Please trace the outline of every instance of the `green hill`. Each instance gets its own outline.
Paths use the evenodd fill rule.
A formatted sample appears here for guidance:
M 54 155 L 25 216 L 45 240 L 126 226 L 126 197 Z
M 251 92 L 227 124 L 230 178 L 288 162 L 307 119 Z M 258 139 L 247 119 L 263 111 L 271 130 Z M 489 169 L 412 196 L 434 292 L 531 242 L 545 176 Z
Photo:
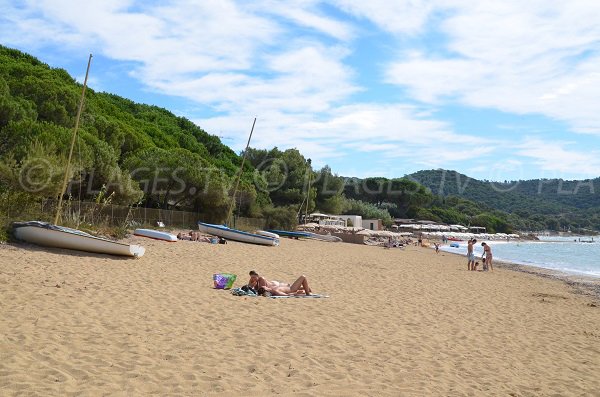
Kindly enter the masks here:
M 443 197 L 461 197 L 505 212 L 512 215 L 512 220 L 523 227 L 529 226 L 536 229 L 544 226 L 556 230 L 569 228 L 573 229 L 586 228 L 600 230 L 600 179 L 566 181 L 559 179 L 544 179 L 500 182 L 480 181 L 455 171 L 443 170 L 433 170 L 421 171 L 408 175 L 407 177 L 427 187 L 430 191 Z M 519 217 L 525 222 L 518 222 Z
M 148 206 L 166 208 L 176 207 L 221 214 L 228 208 L 229 188 L 241 162 L 240 157 L 213 135 L 209 134 L 188 120 L 159 107 L 135 103 L 125 98 L 88 89 L 80 124 L 79 137 L 75 150 L 70 195 L 90 200 L 102 195 L 113 203 L 130 204 L 141 202 Z M 82 87 L 65 70 L 52 68 L 33 57 L 19 51 L 0 46 L 0 156 L 2 163 L 0 170 L 0 192 L 17 191 L 40 197 L 55 197 L 59 192 L 74 125 L 74 120 Z M 256 192 L 250 167 L 242 180 L 240 209 L 248 213 L 252 213 L 252 206 L 260 192 Z M 23 175 L 28 175 L 28 180 L 24 182 Z

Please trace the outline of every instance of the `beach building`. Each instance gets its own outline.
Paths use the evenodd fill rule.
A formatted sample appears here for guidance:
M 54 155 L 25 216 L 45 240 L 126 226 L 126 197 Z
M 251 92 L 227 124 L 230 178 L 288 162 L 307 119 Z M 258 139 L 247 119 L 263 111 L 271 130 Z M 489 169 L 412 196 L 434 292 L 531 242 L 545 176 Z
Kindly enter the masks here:
M 340 216 L 331 215 L 320 213 L 310 213 L 307 220 L 310 224 L 310 222 L 315 223 L 319 225 L 338 226 L 346 226 L 346 220 Z
M 443 233 L 456 232 L 464 232 L 468 230 L 467 227 L 460 225 L 449 225 L 429 220 L 421 220 L 417 221 L 412 219 L 395 219 L 392 229 L 403 232 L 421 233 L 424 232 L 439 232 Z
M 345 226 L 359 228 L 363 227 L 363 223 L 362 216 L 356 215 L 339 215 L 340 218 L 344 219 L 345 223 L 346 222 Z
M 381 219 L 363 219 L 362 222 L 362 227 L 363 229 L 372 230 L 378 231 L 383 230 L 383 224 Z
M 486 228 L 484 227 L 472 226 L 470 227 L 469 228 L 470 232 L 476 234 L 486 233 Z
M 392 230 L 395 231 L 412 232 L 413 229 L 412 226 L 415 222 L 415 220 L 414 219 L 402 218 L 394 218 L 392 226 Z

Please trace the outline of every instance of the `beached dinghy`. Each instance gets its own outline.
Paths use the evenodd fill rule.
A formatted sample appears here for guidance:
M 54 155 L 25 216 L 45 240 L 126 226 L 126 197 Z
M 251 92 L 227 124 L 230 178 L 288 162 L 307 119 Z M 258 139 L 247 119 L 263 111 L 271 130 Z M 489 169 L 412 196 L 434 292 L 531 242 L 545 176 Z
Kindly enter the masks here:
M 23 241 L 47 247 L 62 248 L 95 253 L 134 257 L 142 257 L 145 251 L 144 247 L 137 245 L 131 245 L 114 241 L 107 239 L 94 236 L 78 230 L 37 221 L 30 221 L 28 222 L 15 222 L 12 224 L 13 228 L 13 233 L 16 238 Z
M 254 232 L 259 235 L 270 237 L 278 239 L 281 237 L 279 235 L 271 231 L 257 230 Z
M 134 235 L 139 236 L 160 240 L 171 242 L 177 242 L 177 236 L 170 233 L 157 230 L 149 229 L 137 229 L 134 231 Z
M 278 234 L 280 236 L 292 238 L 310 238 L 310 234 L 307 232 L 291 231 L 287 231 L 270 229 L 267 231 Z
M 275 246 L 279 245 L 279 238 L 247 232 L 229 228 L 223 225 L 207 224 L 209 223 L 198 222 L 198 227 L 201 232 L 224 238 L 229 240 L 262 245 Z

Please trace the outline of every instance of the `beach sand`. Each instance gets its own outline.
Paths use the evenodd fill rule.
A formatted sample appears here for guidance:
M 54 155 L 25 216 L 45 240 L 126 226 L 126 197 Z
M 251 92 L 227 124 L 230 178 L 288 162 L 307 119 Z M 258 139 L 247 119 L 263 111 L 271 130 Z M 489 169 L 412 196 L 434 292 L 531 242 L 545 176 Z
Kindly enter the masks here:
M 460 396 L 503 395 L 507 396 L 598 395 L 600 380 L 600 304 L 593 297 L 578 295 L 564 282 L 504 269 L 487 272 L 467 272 L 465 258 L 424 248 L 388 249 L 350 244 L 282 239 L 280 247 L 265 247 L 231 242 L 225 246 L 186 241 L 170 243 L 130 236 L 126 241 L 144 244 L 147 253 L 141 259 L 126 259 L 25 245 L 0 245 L 0 395 L 110 395 L 229 396 L 233 395 L 366 396 Z M 271 279 L 293 281 L 300 273 L 307 276 L 314 292 L 331 295 L 326 299 L 279 299 L 240 297 L 212 288 L 212 273 L 229 272 L 239 275 L 236 287 L 245 284 L 249 270 L 255 270 Z

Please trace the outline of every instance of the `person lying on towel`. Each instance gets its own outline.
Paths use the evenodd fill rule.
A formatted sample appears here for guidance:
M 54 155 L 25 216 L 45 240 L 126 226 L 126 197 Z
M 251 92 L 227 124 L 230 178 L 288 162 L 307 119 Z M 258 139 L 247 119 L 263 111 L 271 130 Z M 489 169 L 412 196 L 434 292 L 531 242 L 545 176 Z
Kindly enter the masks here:
M 254 271 L 250 271 L 250 278 L 248 285 L 257 290 L 260 296 L 268 293 L 271 295 L 280 296 L 306 294 L 304 295 L 310 295 L 311 290 L 308 284 L 307 278 L 303 275 L 291 284 L 284 283 L 276 281 L 270 281 L 265 278 Z

